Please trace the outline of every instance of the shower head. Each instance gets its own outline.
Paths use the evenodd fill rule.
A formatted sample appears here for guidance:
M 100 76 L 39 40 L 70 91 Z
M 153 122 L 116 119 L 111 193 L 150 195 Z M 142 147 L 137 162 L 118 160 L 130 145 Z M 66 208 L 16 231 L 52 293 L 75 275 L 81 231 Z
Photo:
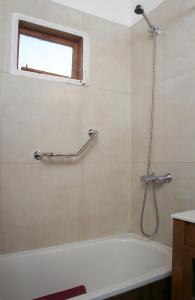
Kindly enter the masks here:
M 141 5 L 137 5 L 135 9 L 135 13 L 139 15 L 144 13 L 144 10 L 142 6 Z
M 139 4 L 140 5 L 137 5 L 135 9 L 135 13 L 138 15 L 143 15 L 144 18 L 146 22 L 149 27 L 149 32 L 154 33 L 152 32 L 157 32 L 157 33 L 159 32 L 159 28 L 153 25 L 148 18 L 145 13 L 143 6 Z

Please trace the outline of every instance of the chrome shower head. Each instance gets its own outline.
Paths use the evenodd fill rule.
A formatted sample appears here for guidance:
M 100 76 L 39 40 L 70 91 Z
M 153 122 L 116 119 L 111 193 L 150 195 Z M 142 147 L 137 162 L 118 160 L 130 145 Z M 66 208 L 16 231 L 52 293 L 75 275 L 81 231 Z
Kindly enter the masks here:
M 143 15 L 144 18 L 146 22 L 149 27 L 149 32 L 154 33 L 152 32 L 157 32 L 157 33 L 159 32 L 159 28 L 153 25 L 149 20 L 145 13 L 143 6 L 139 4 L 140 5 L 137 5 L 135 9 L 135 13 L 138 15 Z

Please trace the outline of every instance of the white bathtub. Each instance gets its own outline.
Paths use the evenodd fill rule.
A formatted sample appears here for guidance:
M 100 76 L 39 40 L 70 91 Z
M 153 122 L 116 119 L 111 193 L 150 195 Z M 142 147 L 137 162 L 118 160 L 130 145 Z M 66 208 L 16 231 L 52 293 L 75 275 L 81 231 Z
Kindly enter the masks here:
M 150 283 L 169 276 L 171 272 L 171 250 L 163 245 L 149 241 L 143 240 L 136 236 L 131 234 L 126 234 L 109 238 L 77 243 L 38 250 L 28 251 L 5 255 L 0 255 L 0 300 L 28 300 L 45 295 L 54 293 L 80 285 L 85 285 L 88 293 L 85 295 L 73 298 L 79 300 L 87 300 L 104 299 Z

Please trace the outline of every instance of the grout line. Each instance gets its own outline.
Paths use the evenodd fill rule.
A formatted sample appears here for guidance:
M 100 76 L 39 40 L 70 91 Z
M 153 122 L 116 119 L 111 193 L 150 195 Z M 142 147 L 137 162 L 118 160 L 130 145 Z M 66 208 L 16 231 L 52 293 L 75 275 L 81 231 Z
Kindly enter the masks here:
M 157 78 L 156 85 L 157 87 L 163 83 L 169 81 L 173 79 L 177 79 L 175 78 L 180 77 L 187 73 L 189 73 L 195 70 L 195 67 L 193 67 L 186 70 L 185 70 L 179 73 L 176 73 L 176 74 L 166 78 L 158 80 Z M 131 94 L 132 95 L 137 93 L 138 92 L 142 91 L 151 87 L 151 84 L 149 85 L 150 84 L 143 86 L 140 88 L 132 89 Z
M 48 163 L 40 164 L 42 163 L 20 162 L 0 162 L 0 165 L 32 165 L 47 166 L 45 167 L 52 166 L 50 167 L 56 166 L 60 166 L 58 165 L 65 166 L 70 166 L 70 165 L 74 166 L 77 164 L 79 164 L 79 162 L 67 163 L 55 163 L 57 164 L 52 163 Z M 88 162 L 83 163 L 83 167 L 89 165 L 122 165 L 141 164 L 146 164 L 146 161 L 135 161 L 131 160 L 133 161 L 123 162 L 115 162 L 117 161 L 111 162 Z M 195 164 L 195 161 L 152 161 L 153 164 L 187 164 L 185 165 L 191 164 Z
M 178 164 L 188 165 L 195 164 L 195 161 L 191 161 L 185 162 L 181 161 L 183 162 L 179 161 L 153 161 L 150 163 L 155 164 L 176 164 L 180 165 Z M 132 161 L 132 164 L 145 164 L 148 162 L 146 161 Z
M 0 253 L 1 255 L 4 251 L 3 240 L 3 231 L 4 233 L 3 226 L 3 204 L 2 200 L 3 202 L 2 198 L 3 200 L 2 189 L 2 171 L 0 167 L 0 199 L 1 197 L 0 206 L 0 243 L 1 247 L 0 248 Z
M 81 176 L 82 176 L 81 179 L 81 224 L 82 236 L 82 240 L 85 240 L 85 225 L 84 210 L 84 165 L 82 160 L 81 167 L 81 171 L 82 169 Z
M 5 46 L 5 32 L 4 27 L 5 29 L 5 22 L 6 24 L 5 19 L 6 4 L 5 0 L 3 0 L 2 7 L 2 24 L 3 32 L 1 36 L 1 44 L 2 42 L 1 48 L 2 52 L 1 61 L 1 65 L 2 69 L 4 65 L 4 59 L 3 61 L 4 56 L 5 48 L 4 50 Z M 0 71 L 1 73 L 3 72 L 1 71 Z
M 58 165 L 65 166 L 76 165 L 82 162 L 83 161 L 71 162 L 57 162 L 56 160 L 56 163 L 44 163 L 34 162 L 36 163 L 30 162 L 0 162 L 0 165 L 32 165 L 49 166 L 60 166 Z M 121 165 L 131 164 L 132 162 L 133 161 L 121 162 L 112 161 L 114 162 L 101 161 L 103 162 L 86 162 L 82 164 L 85 165 L 98 165 L 98 164 L 102 165 L 102 164 L 106 165 L 110 165 L 123 164 Z
M 84 161 L 85 157 L 84 157 L 81 162 L 82 173 L 81 176 L 82 176 L 81 181 L 81 224 L 82 236 L 82 240 L 85 240 L 85 235 L 86 237 L 85 230 L 85 217 L 84 200 L 84 165 L 85 165 Z M 86 130 L 83 127 L 83 112 L 82 110 L 81 118 L 82 134 L 83 136 L 83 130 Z M 83 100 L 86 100 L 87 90 L 85 89 L 82 94 Z
M 0 167 L 0 239 L 1 245 L 0 254 L 4 252 L 4 243 L 3 236 L 4 232 L 3 227 L 3 197 L 2 192 L 3 194 L 2 187 L 2 171 Z M 4 60 L 3 60 L 5 48 L 4 50 L 5 33 L 4 29 L 1 38 L 1 40 L 2 46 L 1 44 L 2 50 L 1 65 L 3 69 Z M 0 109 L 2 107 L 3 99 L 3 76 L 2 72 L 0 72 L 1 77 L 0 79 L 1 83 L 0 100 Z M 5 0 L 3 0 L 2 7 L 2 27 L 4 28 L 5 26 L 5 14 L 6 4 Z M 1 142 L 1 136 L 0 138 L 0 144 Z M 1 110 L 2 113 L 2 109 Z
M 120 94 L 131 95 L 132 91 L 133 92 L 130 88 L 129 90 L 115 89 L 103 87 L 101 85 L 99 86 L 95 84 L 90 84 L 90 82 L 89 81 L 89 85 L 85 87 L 72 84 L 70 84 L 58 81 L 44 80 L 47 82 L 56 82 L 63 85 L 66 84 L 66 86 L 75 86 L 79 88 L 92 88 L 96 90 L 111 92 Z M 31 79 L 40 80 L 39 78 L 27 77 L 26 76 L 13 74 L 8 71 L 6 71 L 0 70 L 0 74 L 5 75 L 15 76 L 18 77 L 23 77 Z

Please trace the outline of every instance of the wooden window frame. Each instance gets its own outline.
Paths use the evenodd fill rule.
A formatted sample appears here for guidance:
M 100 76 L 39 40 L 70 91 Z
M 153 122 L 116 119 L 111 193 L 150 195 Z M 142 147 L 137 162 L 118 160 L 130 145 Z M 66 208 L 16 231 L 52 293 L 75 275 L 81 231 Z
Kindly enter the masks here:
M 67 32 L 63 32 L 58 30 L 28 22 L 26 21 L 20 20 L 18 24 L 19 24 L 18 31 L 18 36 L 17 59 L 17 68 L 19 71 L 19 56 L 20 36 L 21 34 L 57 44 L 62 44 L 60 45 L 68 46 L 73 48 L 73 54 L 72 73 L 71 77 L 64 76 L 60 74 L 50 73 L 52 72 L 47 72 L 43 70 L 34 69 L 26 67 L 22 67 L 20 70 L 34 73 L 50 75 L 65 78 L 74 79 L 82 81 L 83 79 L 83 37 L 72 34 Z

